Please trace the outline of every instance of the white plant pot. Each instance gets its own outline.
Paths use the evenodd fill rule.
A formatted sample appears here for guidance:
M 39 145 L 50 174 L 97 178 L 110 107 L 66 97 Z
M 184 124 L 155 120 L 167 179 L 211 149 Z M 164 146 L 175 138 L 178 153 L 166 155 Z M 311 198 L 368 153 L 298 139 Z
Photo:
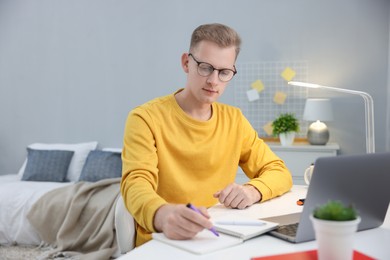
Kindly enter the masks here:
M 290 146 L 292 145 L 295 138 L 295 132 L 287 132 L 285 133 L 280 133 L 279 136 L 280 141 L 282 146 Z
M 318 259 L 321 260 L 353 260 L 353 253 L 354 235 L 356 232 L 361 219 L 359 216 L 356 220 L 346 221 L 334 221 L 317 219 L 312 216 L 310 216 L 314 229 L 318 247 Z

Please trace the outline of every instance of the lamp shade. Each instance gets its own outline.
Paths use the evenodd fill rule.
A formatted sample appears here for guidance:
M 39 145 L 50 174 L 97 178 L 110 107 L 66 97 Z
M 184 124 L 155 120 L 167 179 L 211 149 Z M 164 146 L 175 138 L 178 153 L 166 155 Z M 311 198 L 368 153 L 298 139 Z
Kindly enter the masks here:
M 304 113 L 303 115 L 303 119 L 309 121 L 314 121 L 318 120 L 323 121 L 332 121 L 333 119 L 333 113 L 331 101 L 328 99 L 313 98 L 311 99 L 307 99 L 305 105 Z

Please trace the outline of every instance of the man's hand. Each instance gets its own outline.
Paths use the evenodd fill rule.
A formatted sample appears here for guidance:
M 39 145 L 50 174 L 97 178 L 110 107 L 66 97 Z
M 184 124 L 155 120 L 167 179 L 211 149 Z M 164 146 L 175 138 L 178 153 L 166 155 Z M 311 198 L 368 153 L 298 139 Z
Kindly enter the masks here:
M 243 209 L 261 200 L 261 193 L 254 187 L 250 185 L 241 185 L 233 183 L 226 187 L 222 190 L 217 192 L 212 196 L 219 199 L 219 202 L 227 207 Z
M 160 207 L 156 212 L 154 219 L 154 223 L 155 229 L 159 232 L 163 232 L 165 236 L 171 239 L 182 240 L 191 238 L 204 229 L 208 229 L 212 228 L 213 224 L 209 220 L 210 217 L 205 207 L 199 207 L 200 212 L 201 210 L 202 215 L 183 205 L 166 204 Z

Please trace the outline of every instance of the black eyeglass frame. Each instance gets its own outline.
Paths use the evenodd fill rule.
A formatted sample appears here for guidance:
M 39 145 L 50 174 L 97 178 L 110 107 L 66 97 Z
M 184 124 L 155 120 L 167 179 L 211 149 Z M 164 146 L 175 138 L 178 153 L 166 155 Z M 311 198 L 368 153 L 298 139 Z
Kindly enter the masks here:
M 223 82 L 229 82 L 237 73 L 237 71 L 235 65 L 233 65 L 234 69 L 234 70 L 227 68 L 218 69 L 216 68 L 212 65 L 206 62 L 202 62 L 197 60 L 193 55 L 192 53 L 189 53 L 188 56 L 191 56 L 194 61 L 196 62 L 198 67 L 197 71 L 199 75 L 203 77 L 207 77 L 211 75 L 215 70 L 218 71 L 218 78 Z M 205 76 L 200 74 L 199 71 L 199 67 L 201 64 L 205 64 L 209 66 L 213 69 L 212 70 L 210 74 Z M 221 79 L 220 72 L 227 70 L 233 72 L 233 74 L 231 78 L 229 80 L 225 80 Z

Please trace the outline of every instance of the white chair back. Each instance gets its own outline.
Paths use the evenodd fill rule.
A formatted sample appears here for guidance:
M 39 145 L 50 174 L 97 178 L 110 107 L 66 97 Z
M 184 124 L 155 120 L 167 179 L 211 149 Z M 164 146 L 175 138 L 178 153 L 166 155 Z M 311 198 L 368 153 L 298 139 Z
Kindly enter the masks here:
M 117 241 L 119 249 L 120 254 L 124 254 L 128 252 L 134 248 L 135 242 L 135 224 L 134 219 L 125 206 L 122 196 L 120 195 L 116 203 L 115 212 L 115 225 Z

